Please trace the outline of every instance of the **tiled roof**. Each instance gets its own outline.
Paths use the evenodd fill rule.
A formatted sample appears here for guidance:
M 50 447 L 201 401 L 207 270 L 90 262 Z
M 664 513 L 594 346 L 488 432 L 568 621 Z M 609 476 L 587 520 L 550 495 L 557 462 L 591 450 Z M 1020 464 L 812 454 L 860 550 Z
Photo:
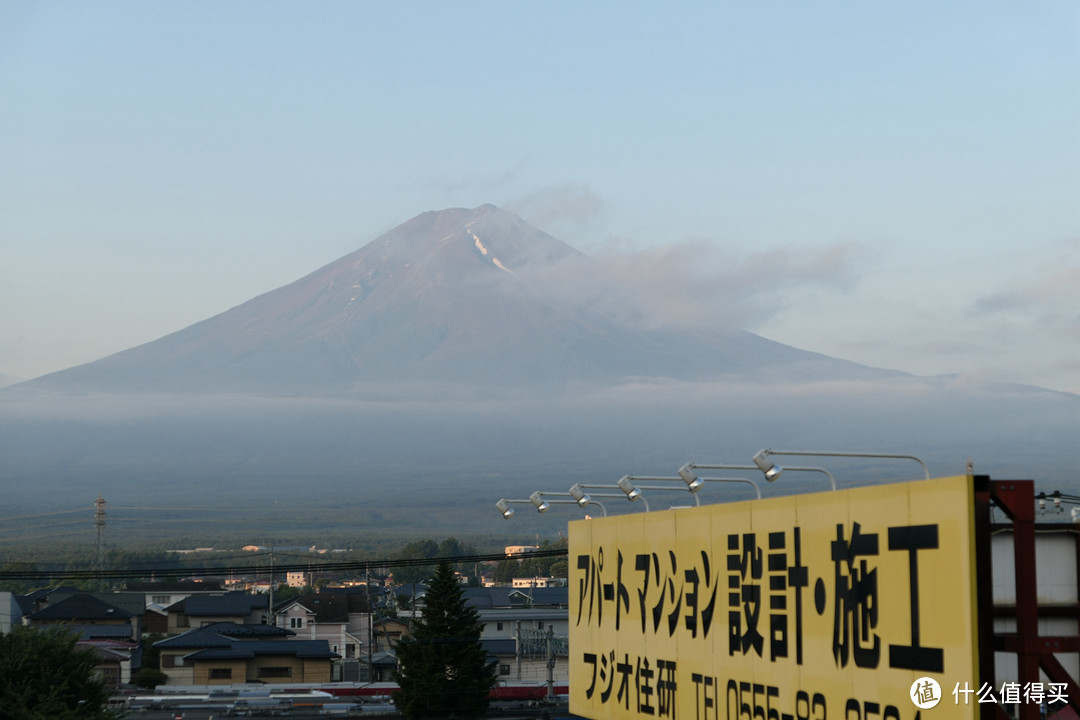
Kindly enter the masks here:
M 463 588 L 463 595 L 468 605 L 481 609 L 486 608 L 498 608 L 521 607 L 527 605 L 534 607 L 546 606 L 551 607 L 567 607 L 569 600 L 569 591 L 567 587 L 532 588 L 483 587 L 485 588 Z
M 107 639 L 131 639 L 133 632 L 130 624 L 115 625 L 97 624 L 90 624 L 86 625 L 78 624 L 65 625 L 65 629 L 69 629 L 79 633 L 82 640 Z
M 230 593 L 225 595 L 213 596 L 192 596 L 178 602 L 166 609 L 170 612 L 182 613 L 192 617 L 205 616 L 246 616 L 258 610 L 268 608 L 268 598 L 264 596 L 251 595 L 246 593 Z
M 533 607 L 531 608 L 505 608 L 483 609 L 478 610 L 479 617 L 482 622 L 505 621 L 538 621 L 543 620 L 547 621 L 568 620 L 569 612 L 567 608 Z
M 330 651 L 326 640 L 311 640 L 307 641 L 289 640 L 280 641 L 270 640 L 237 642 L 226 648 L 222 647 L 209 648 L 188 656 L 190 660 L 250 659 L 258 655 L 285 655 L 311 659 L 327 659 L 340 658 L 338 654 Z
M 216 632 L 210 631 L 205 628 L 199 628 L 154 643 L 153 647 L 168 649 L 191 649 L 215 647 L 229 647 L 235 640 Z
M 95 597 L 105 602 L 132 613 L 132 615 L 141 615 L 146 611 L 145 602 L 145 595 L 140 593 L 118 592 L 111 593 L 94 593 Z
M 366 612 L 367 604 L 364 595 L 332 592 L 321 592 L 308 594 L 283 603 L 277 606 L 277 613 L 283 613 L 294 605 L 299 605 L 314 615 L 316 623 L 348 623 L 350 613 L 361 613 Z
M 161 647 L 173 649 L 188 648 L 224 647 L 236 642 L 270 638 L 285 638 L 295 635 L 293 631 L 263 624 L 253 625 L 243 625 L 226 622 L 221 622 L 190 630 L 179 635 L 154 643 L 154 647 Z
M 372 665 L 384 667 L 396 667 L 397 663 L 396 654 L 392 651 L 383 651 L 372 655 L 371 660 Z
M 29 615 L 31 621 L 54 620 L 130 620 L 132 613 L 105 602 L 89 594 L 79 592 Z

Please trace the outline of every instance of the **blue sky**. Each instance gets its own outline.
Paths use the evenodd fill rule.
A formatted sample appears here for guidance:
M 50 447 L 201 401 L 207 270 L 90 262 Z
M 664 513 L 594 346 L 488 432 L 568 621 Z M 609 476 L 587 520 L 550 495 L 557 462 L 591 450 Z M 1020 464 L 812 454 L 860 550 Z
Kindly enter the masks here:
M 1073 2 L 839 3 L 647 3 L 107 2 L 0 3 L 0 376 L 11 382 L 93 360 L 184 327 L 306 274 L 422 211 L 494 202 L 590 254 L 610 256 L 629 281 L 651 289 L 674 323 L 721 316 L 774 340 L 860 362 L 922 374 L 954 373 L 1080 392 L 1080 6 Z

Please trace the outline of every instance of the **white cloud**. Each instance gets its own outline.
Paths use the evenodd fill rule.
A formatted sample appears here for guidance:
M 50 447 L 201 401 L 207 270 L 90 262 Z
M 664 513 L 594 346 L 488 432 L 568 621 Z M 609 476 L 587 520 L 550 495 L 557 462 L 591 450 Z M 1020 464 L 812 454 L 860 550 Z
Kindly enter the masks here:
M 866 252 L 855 244 L 837 244 L 819 248 L 796 248 L 744 254 L 727 252 L 703 241 L 689 241 L 630 251 L 608 248 L 585 262 L 572 261 L 544 271 L 536 283 L 546 294 L 584 305 L 621 321 L 651 327 L 735 327 L 752 329 L 810 294 L 822 291 L 846 293 L 857 283 L 858 269 L 866 260 Z
M 579 235 L 583 229 L 593 226 L 602 216 L 606 208 L 606 202 L 585 184 L 566 183 L 547 186 L 520 197 L 513 197 L 504 201 L 505 208 L 527 220 L 530 224 L 566 241 L 566 237 L 561 237 L 561 232 L 569 231 Z

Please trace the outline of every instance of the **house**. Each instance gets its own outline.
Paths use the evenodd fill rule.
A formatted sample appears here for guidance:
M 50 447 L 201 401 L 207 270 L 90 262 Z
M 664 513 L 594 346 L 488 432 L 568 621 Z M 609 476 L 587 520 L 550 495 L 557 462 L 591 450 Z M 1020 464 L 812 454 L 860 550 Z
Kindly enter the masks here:
M 22 621 L 27 625 L 39 627 L 61 627 L 79 636 L 77 646 L 92 649 L 97 657 L 95 668 L 110 688 L 129 683 L 133 672 L 141 666 L 140 629 L 140 614 L 125 609 L 89 593 L 39 593 L 36 599 L 37 609 L 25 615 Z
M 312 573 L 309 571 L 304 571 L 288 571 L 286 574 L 286 583 L 289 587 L 298 588 L 302 588 L 309 587 L 313 584 L 311 579 Z
M 566 587 L 526 588 L 484 587 L 464 590 L 465 602 L 477 610 L 482 627 L 481 642 L 490 659 L 497 662 L 498 682 L 503 683 L 545 683 L 551 681 L 560 686 L 568 684 L 569 591 Z
M 371 632 L 371 618 L 367 599 L 363 592 L 338 592 L 323 590 L 283 602 L 276 607 L 274 613 L 276 626 L 288 629 L 294 633 L 296 639 L 325 640 L 333 652 L 343 656 L 335 669 L 334 681 L 357 681 L 369 679 L 364 655 L 370 642 Z
M 136 643 L 126 640 L 118 640 L 99 635 L 93 630 L 84 633 L 83 638 L 76 643 L 77 647 L 91 649 L 98 659 L 93 669 L 100 675 L 107 686 L 114 689 L 130 683 L 133 671 L 141 665 L 141 647 Z M 103 628 L 113 626 L 97 626 Z
M 370 675 L 371 677 L 371 682 L 378 683 L 394 682 L 394 673 L 397 668 L 397 661 L 396 654 L 392 651 L 374 652 L 369 660 L 371 667 Z
M 506 557 L 512 557 L 524 555 L 535 552 L 538 552 L 541 548 L 537 545 L 518 545 L 514 546 L 505 546 L 504 551 Z
M 225 593 L 225 589 L 219 581 L 194 581 L 166 582 L 155 581 L 143 582 L 129 582 L 125 584 L 124 591 L 130 593 L 141 593 L 144 597 L 144 606 L 146 610 L 155 610 L 164 615 L 166 608 L 191 596 L 221 595 Z
M 0 591 L 0 634 L 9 633 L 13 625 L 21 624 L 22 612 L 22 608 L 16 596 L 12 592 L 6 591 Z
M 294 640 L 290 630 L 273 626 L 220 622 L 196 628 L 153 644 L 160 652 L 160 670 L 167 675 L 166 684 L 207 685 L 253 682 L 270 683 L 322 683 L 331 681 L 333 663 L 340 657 L 330 650 L 325 640 Z
M 374 646 L 371 650 L 376 654 L 380 652 L 391 651 L 398 641 L 409 633 L 409 626 L 405 620 L 392 617 L 387 617 L 372 621 L 372 627 Z
M 511 584 L 513 588 L 537 588 L 560 587 L 566 585 L 566 578 L 542 577 L 534 577 L 532 578 L 513 578 Z
M 540 607 L 569 608 L 569 590 L 565 587 L 535 587 L 517 588 L 495 587 L 463 588 L 463 595 L 467 604 L 478 609 L 503 608 Z
M 535 683 L 540 687 L 550 682 L 557 686 L 566 686 L 568 682 L 569 591 L 566 587 L 526 588 L 483 587 L 479 588 L 462 588 L 462 595 L 467 605 L 477 610 L 481 628 L 480 641 L 489 659 L 497 663 L 498 681 L 505 684 Z M 392 650 L 398 639 L 408 634 L 408 626 L 402 619 L 384 618 L 373 623 L 374 656 L 379 662 L 372 662 L 373 680 L 388 679 L 393 666 Z M 426 592 L 426 587 L 417 586 L 415 597 L 420 601 Z M 412 599 L 413 591 L 410 586 L 404 589 Z
M 269 608 L 268 596 L 262 595 L 252 595 L 242 592 L 230 592 L 223 595 L 190 596 L 168 607 L 168 624 L 167 631 L 170 635 L 184 632 L 190 629 L 222 622 L 229 622 L 241 625 L 263 623 Z
M 106 626 L 112 629 L 98 628 L 98 633 L 107 633 L 110 637 L 137 642 L 141 635 L 139 620 L 140 616 L 109 603 L 89 593 L 77 592 L 47 604 L 37 603 L 40 608 L 24 616 L 24 623 L 37 626 L 60 625 L 66 626 L 82 633 L 85 627 Z

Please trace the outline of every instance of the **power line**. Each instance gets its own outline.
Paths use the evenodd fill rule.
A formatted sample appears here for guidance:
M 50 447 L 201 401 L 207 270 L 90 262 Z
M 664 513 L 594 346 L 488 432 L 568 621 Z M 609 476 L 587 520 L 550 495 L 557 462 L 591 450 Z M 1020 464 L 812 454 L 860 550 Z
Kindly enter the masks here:
M 267 558 L 265 565 L 253 564 L 208 568 L 175 566 L 121 570 L 117 569 L 87 570 L 44 570 L 16 569 L 0 571 L 0 581 L 9 580 L 114 580 L 139 579 L 147 576 L 184 574 L 212 577 L 225 577 L 255 572 L 270 572 L 269 554 L 259 554 L 255 558 Z M 449 564 L 463 564 L 503 560 L 508 558 L 504 553 L 457 556 L 434 558 L 405 558 L 364 561 L 325 562 L 309 561 L 301 564 L 275 565 L 273 569 L 274 574 L 293 572 L 365 572 L 373 569 L 435 565 L 445 562 Z M 567 549 L 535 551 L 523 556 L 515 556 L 515 559 L 554 558 L 567 556 Z

